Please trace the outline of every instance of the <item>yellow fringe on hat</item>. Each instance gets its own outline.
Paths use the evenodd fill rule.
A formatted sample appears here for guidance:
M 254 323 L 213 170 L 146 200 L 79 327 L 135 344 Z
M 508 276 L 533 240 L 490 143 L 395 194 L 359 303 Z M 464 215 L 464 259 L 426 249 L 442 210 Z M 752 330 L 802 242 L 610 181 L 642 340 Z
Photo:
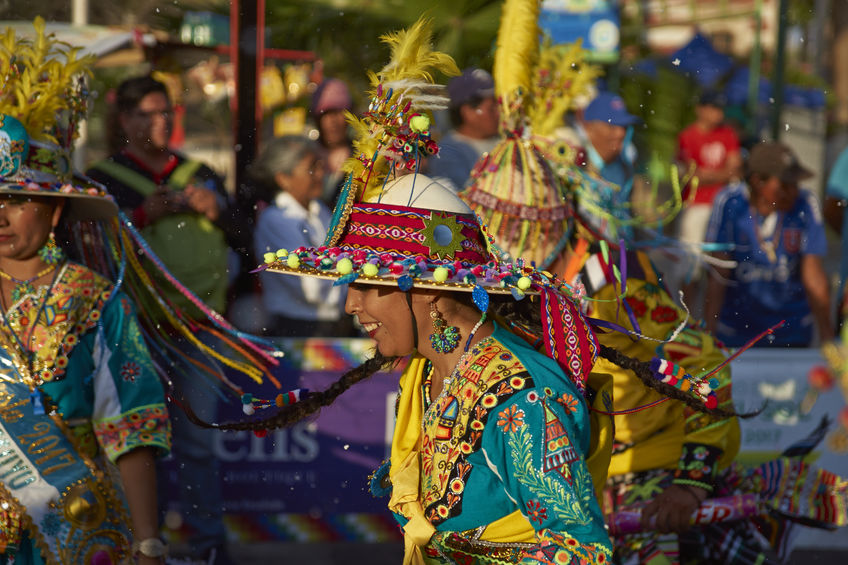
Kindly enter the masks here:
M 382 97 L 392 88 L 392 97 L 387 105 L 413 103 L 409 112 L 429 115 L 430 109 L 447 107 L 447 98 L 439 92 L 434 82 L 433 72 L 438 71 L 450 75 L 459 75 L 459 70 L 452 57 L 444 53 L 432 50 L 432 28 L 430 19 L 421 18 L 410 28 L 382 36 L 381 40 L 392 48 L 390 62 L 378 73 L 369 72 L 368 76 L 374 88 L 370 93 L 372 98 L 377 96 L 378 86 L 382 86 Z M 391 141 L 391 134 L 377 121 L 366 115 L 361 119 L 347 112 L 347 119 L 354 131 L 355 136 L 353 156 L 344 163 L 343 170 L 355 179 L 361 179 L 362 186 L 357 187 L 356 201 L 376 199 L 388 174 L 392 171 L 393 162 L 380 154 L 381 148 Z M 362 163 L 360 155 L 371 162 Z
M 58 124 L 64 112 L 84 109 L 85 100 L 79 95 L 75 83 L 80 74 L 90 74 L 89 66 L 94 60 L 93 56 L 77 57 L 79 49 L 58 40 L 51 34 L 46 34 L 44 18 L 38 16 L 33 23 L 36 33 L 35 39 L 16 37 L 14 30 L 9 27 L 0 37 L 0 112 L 16 118 L 23 124 L 32 139 L 54 143 L 67 147 L 76 133 L 76 120 L 70 115 L 70 132 L 61 132 Z
M 530 96 L 534 78 L 533 74 L 539 54 L 539 39 L 540 30 L 538 24 L 540 5 L 539 0 L 506 0 L 503 6 L 493 69 L 496 96 L 500 98 L 503 109 L 508 109 L 514 98 L 521 96 Z

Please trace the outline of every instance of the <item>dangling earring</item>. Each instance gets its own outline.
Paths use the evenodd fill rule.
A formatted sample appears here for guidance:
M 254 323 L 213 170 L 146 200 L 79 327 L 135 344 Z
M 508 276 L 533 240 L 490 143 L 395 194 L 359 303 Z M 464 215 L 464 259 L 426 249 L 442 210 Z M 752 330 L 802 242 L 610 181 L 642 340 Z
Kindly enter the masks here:
M 38 251 L 38 255 L 44 263 L 51 265 L 55 265 L 62 261 L 65 257 L 64 251 L 57 245 L 54 232 L 52 230 L 47 241 Z
M 460 335 L 459 328 L 455 326 L 448 326 L 442 315 L 438 310 L 434 301 L 430 303 L 430 317 L 432 318 L 433 332 L 429 336 L 432 348 L 438 353 L 449 353 L 455 350 L 460 340 Z

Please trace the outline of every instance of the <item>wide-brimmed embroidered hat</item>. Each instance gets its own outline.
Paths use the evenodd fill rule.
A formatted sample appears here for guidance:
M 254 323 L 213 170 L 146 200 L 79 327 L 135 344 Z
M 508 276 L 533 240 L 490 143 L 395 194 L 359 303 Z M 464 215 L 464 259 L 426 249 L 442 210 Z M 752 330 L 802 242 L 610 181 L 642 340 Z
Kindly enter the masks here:
M 414 287 L 470 291 L 477 288 L 496 293 L 512 293 L 518 297 L 528 292 L 538 294 L 538 285 L 553 284 L 544 275 L 518 262 L 512 263 L 501 261 L 492 251 L 483 228 L 470 208 L 449 189 L 430 178 L 420 174 L 408 174 L 388 183 L 378 198 L 368 201 L 351 203 L 345 222 L 330 232 L 324 246 L 280 251 L 267 254 L 268 270 L 337 280 L 340 284 L 353 282 L 397 286 L 403 291 Z
M 420 20 L 408 30 L 383 37 L 392 48 L 392 61 L 379 73 L 370 75 L 375 88 L 368 112 L 361 118 L 347 116 L 357 135 L 354 158 L 347 162 L 348 176 L 332 218 L 324 245 L 266 253 L 263 269 L 284 274 L 335 279 L 337 284 L 353 283 L 396 286 L 401 291 L 424 288 L 471 292 L 475 304 L 485 313 L 489 305 L 489 293 L 507 293 L 519 300 L 538 294 L 546 351 L 571 377 L 581 390 L 598 353 L 597 340 L 570 287 L 519 259 L 513 262 L 505 261 L 494 252 L 484 226 L 467 205 L 445 186 L 417 172 L 421 157 L 437 154 L 439 146 L 429 137 L 430 110 L 448 106 L 442 89 L 434 84 L 430 69 L 459 72 L 450 56 L 430 50 L 429 21 Z
M 0 194 L 8 194 L 63 198 L 66 205 L 65 218 L 70 221 L 109 218 L 117 215 L 118 208 L 103 186 L 72 170 L 71 152 L 80 121 L 85 115 L 88 95 L 83 78 L 91 61 L 89 57 L 77 58 L 78 49 L 65 44 L 46 34 L 44 20 L 35 18 L 35 38 L 17 37 L 11 28 L 0 36 L 0 70 L 3 87 L 0 91 Z

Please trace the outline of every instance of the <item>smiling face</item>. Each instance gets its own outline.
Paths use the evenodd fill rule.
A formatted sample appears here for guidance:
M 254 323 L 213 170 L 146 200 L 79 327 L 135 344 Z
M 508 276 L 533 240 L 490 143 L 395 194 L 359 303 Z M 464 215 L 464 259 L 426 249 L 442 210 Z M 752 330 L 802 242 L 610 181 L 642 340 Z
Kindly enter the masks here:
M 47 240 L 51 231 L 58 223 L 62 207 L 58 204 L 61 200 L 48 197 L 42 197 L 19 195 L 0 195 L 0 260 L 7 259 L 21 261 L 33 258 Z
M 406 300 L 405 293 L 396 288 L 385 286 L 352 284 L 349 285 L 345 309 L 347 313 L 355 316 L 371 338 L 375 340 L 380 353 L 385 356 L 406 356 L 414 351 L 413 317 Z M 413 294 L 413 303 L 418 302 Z

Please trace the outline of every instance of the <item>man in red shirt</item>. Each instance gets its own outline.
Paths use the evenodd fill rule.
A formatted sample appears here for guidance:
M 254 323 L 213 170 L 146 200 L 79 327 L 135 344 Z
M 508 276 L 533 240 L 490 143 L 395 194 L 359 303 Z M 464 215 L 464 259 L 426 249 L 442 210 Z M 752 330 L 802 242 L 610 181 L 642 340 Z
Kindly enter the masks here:
M 690 294 L 688 302 L 696 302 L 694 295 L 701 272 L 700 253 L 716 194 L 733 180 L 739 178 L 742 162 L 739 139 L 734 129 L 724 123 L 724 107 L 727 101 L 722 93 L 709 91 L 702 95 L 696 107 L 696 120 L 678 135 L 678 159 L 690 167 L 694 165 L 698 181 L 697 189 L 691 201 L 687 200 L 691 186 L 684 191 L 684 201 L 688 202 L 680 214 L 678 224 L 678 237 L 695 255 L 695 260 L 687 266 L 683 286 L 684 294 Z

